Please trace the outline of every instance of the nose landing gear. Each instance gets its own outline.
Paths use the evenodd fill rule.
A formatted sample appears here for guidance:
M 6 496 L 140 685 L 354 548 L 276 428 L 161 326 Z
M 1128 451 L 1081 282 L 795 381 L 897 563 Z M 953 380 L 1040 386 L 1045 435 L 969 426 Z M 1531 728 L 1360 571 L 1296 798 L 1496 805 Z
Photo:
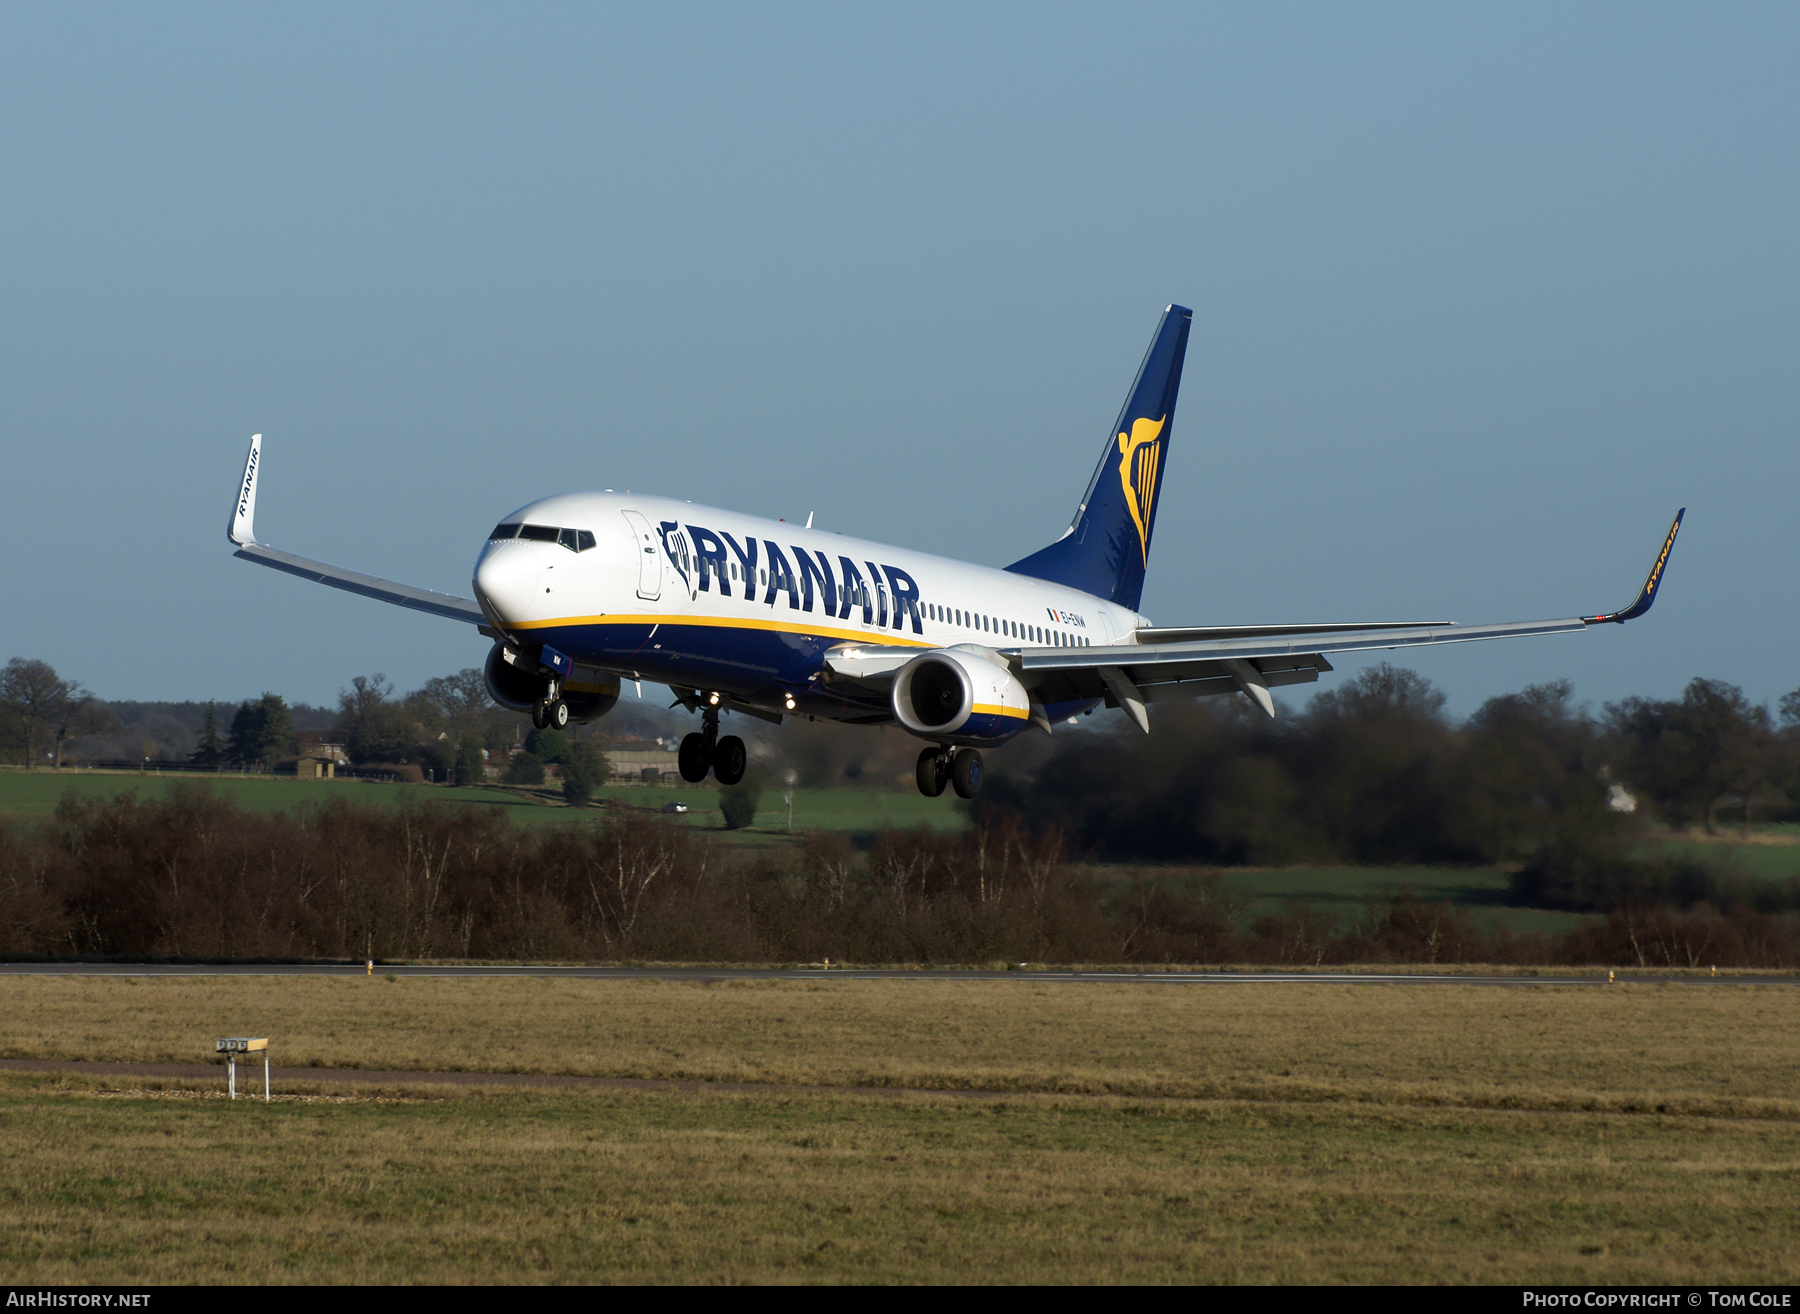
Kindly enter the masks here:
M 982 778 L 982 761 L 979 753 L 971 749 L 951 749 L 946 746 L 924 749 L 918 758 L 916 776 L 920 793 L 927 797 L 939 797 L 947 784 L 952 784 L 958 797 L 971 800 L 978 793 Z
M 562 686 L 560 680 L 551 680 L 545 697 L 534 706 L 531 715 L 534 728 L 562 730 L 566 729 L 571 719 L 571 713 L 567 703 L 562 696 Z
M 734 785 L 742 780 L 747 764 L 747 750 L 742 740 L 736 736 L 718 737 L 719 708 L 705 705 L 702 709 L 702 731 L 690 733 L 682 739 L 678 752 L 679 771 L 683 779 L 693 783 L 703 781 L 710 769 L 722 785 Z

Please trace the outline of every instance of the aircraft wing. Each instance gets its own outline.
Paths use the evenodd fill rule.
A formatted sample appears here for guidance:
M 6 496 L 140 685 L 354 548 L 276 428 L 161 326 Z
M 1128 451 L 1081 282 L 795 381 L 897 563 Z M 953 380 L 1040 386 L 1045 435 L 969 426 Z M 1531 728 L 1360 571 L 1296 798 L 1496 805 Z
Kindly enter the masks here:
M 1043 703 L 1053 703 L 1103 697 L 1109 706 L 1121 706 L 1147 732 L 1146 703 L 1239 690 L 1273 716 L 1272 688 L 1315 681 L 1320 672 L 1332 670 L 1325 654 L 1431 646 L 1535 635 L 1581 632 L 1597 624 L 1620 623 L 1644 615 L 1653 603 L 1686 508 L 1679 510 L 1646 581 L 1630 606 L 1614 613 L 1562 619 L 1469 626 L 1436 622 L 1408 626 L 1403 623 L 1369 623 L 1304 630 L 1282 626 L 1214 627 L 1209 638 L 1188 638 L 1208 631 L 1159 629 L 1137 631 L 1135 643 L 1098 647 L 1003 651 L 1021 681 Z
M 1329 625 L 1269 625 L 1139 629 L 1130 643 L 1093 647 L 1047 648 L 1000 647 L 992 649 L 1041 705 L 1103 699 L 1108 706 L 1123 707 L 1141 728 L 1149 730 L 1145 706 L 1153 702 L 1240 691 L 1273 716 L 1272 688 L 1316 681 L 1319 674 L 1333 669 L 1325 654 L 1422 647 L 1537 635 L 1581 632 L 1597 624 L 1620 623 L 1645 614 L 1653 603 L 1686 508 L 1678 513 L 1648 577 L 1630 607 L 1605 615 L 1469 626 L 1448 622 L 1364 622 Z M 826 666 L 836 675 L 872 690 L 886 688 L 900 668 L 921 653 L 915 646 L 844 645 L 827 656 Z
M 340 568 L 273 548 L 255 541 L 253 521 L 260 459 L 260 434 L 253 436 L 228 529 L 228 537 L 238 548 L 234 556 L 371 598 L 483 627 L 490 624 L 476 602 L 458 596 L 411 586 Z

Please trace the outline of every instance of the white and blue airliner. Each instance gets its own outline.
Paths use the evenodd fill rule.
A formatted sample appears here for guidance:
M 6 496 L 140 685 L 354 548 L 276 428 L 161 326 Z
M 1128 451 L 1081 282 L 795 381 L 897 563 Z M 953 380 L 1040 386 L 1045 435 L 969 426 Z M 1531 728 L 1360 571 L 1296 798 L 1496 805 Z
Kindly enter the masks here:
M 690 781 L 738 782 L 747 762 L 742 739 L 717 733 L 722 712 L 778 723 L 790 715 L 860 725 L 897 725 L 924 741 L 916 776 L 923 794 L 973 796 L 981 785 L 981 751 L 1103 705 L 1119 709 L 1148 734 L 1147 704 L 1175 699 L 1239 693 L 1273 716 L 1272 688 L 1313 682 L 1332 669 L 1326 654 L 1570 632 L 1642 616 L 1653 602 L 1682 517 L 1679 513 L 1633 605 L 1607 615 L 1474 626 L 1444 621 L 1158 627 L 1138 612 L 1170 443 L 1192 312 L 1169 306 L 1067 530 L 1054 543 L 1001 569 L 924 553 L 667 498 L 606 492 L 558 494 L 523 506 L 497 522 L 475 560 L 471 600 L 352 572 L 268 547 L 253 533 L 261 435 L 253 436 L 228 531 L 239 557 L 346 590 L 476 626 L 493 643 L 484 671 L 494 700 L 551 728 L 601 717 L 616 704 L 622 680 L 662 683 L 701 723 L 680 745 L 680 773 Z

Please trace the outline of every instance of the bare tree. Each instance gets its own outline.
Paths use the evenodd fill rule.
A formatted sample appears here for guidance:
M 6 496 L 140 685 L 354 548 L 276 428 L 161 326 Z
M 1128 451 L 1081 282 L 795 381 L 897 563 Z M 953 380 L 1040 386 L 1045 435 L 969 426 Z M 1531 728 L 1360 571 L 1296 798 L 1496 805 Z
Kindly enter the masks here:
M 70 741 L 86 736 L 109 733 L 118 728 L 118 721 L 110 710 L 98 702 L 94 694 L 75 682 L 64 682 L 62 695 L 52 713 L 49 728 L 54 745 L 56 768 L 62 767 L 65 747 Z
M 58 677 L 53 667 L 44 661 L 14 657 L 0 673 L 0 711 L 23 743 L 25 763 L 28 769 L 35 769 L 40 745 L 50 737 L 60 709 L 69 691 L 69 685 Z
M 450 739 L 457 741 L 470 737 L 482 737 L 485 715 L 494 705 L 488 692 L 482 671 L 477 668 L 467 668 L 452 675 L 429 679 L 408 701 L 416 700 L 438 720 Z

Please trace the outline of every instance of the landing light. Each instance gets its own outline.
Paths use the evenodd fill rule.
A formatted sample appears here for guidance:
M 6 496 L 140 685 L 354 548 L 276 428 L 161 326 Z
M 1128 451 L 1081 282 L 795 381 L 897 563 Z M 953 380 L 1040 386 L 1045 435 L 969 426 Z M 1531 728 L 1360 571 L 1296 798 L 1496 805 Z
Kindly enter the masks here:
M 721 700 L 718 692 L 709 693 L 708 700 L 709 705 L 717 707 Z
M 795 710 L 797 704 L 793 695 L 789 694 L 784 698 L 786 710 L 791 711 Z

